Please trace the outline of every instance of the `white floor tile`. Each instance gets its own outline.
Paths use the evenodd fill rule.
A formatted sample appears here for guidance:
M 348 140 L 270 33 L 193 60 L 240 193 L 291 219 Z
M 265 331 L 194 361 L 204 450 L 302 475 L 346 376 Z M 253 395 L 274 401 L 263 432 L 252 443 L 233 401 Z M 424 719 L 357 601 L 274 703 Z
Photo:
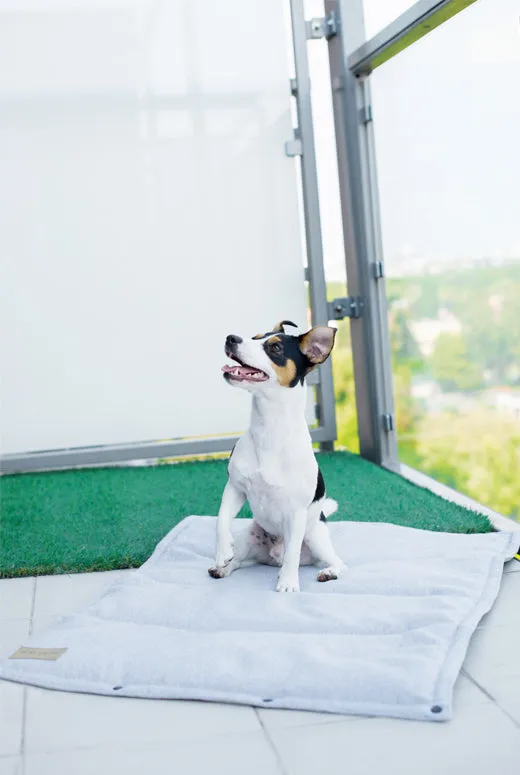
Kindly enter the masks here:
M 13 620 L 4 622 L 0 622 L 0 658 L 7 657 L 12 653 L 28 639 L 30 620 Z
M 464 664 L 464 671 L 495 698 L 495 681 L 511 677 L 520 676 L 520 618 L 518 614 L 516 619 L 511 621 L 507 624 L 490 626 L 478 629 L 472 638 Z
M 13 757 L 0 758 L 0 775 L 22 775 L 23 770 L 22 765 L 22 758 L 17 756 Z
M 26 578 L 6 579 L 0 580 L 0 621 L 15 619 L 26 619 L 30 618 L 32 605 L 34 585 L 35 582 L 33 577 Z
M 469 678 L 462 674 L 459 674 L 454 689 L 453 705 L 454 707 L 454 715 L 465 711 L 468 706 L 472 705 L 492 702 L 491 698 L 484 692 Z
M 0 756 L 18 755 L 21 751 L 23 716 L 23 706 L 24 688 L 22 685 L 0 680 Z
M 318 724 L 337 723 L 342 723 L 348 721 L 354 721 L 360 718 L 359 716 L 352 716 L 336 714 L 311 712 L 294 710 L 273 709 L 261 708 L 257 711 L 266 730 L 305 726 Z
M 508 713 L 520 726 L 520 674 L 513 676 L 509 676 L 506 678 L 496 678 L 493 683 L 494 698 L 498 705 Z
M 474 705 L 457 714 L 452 722 L 442 723 L 401 721 L 386 719 L 363 719 L 355 723 L 324 724 L 303 728 L 272 730 L 270 735 L 281 757 L 287 775 L 315 775 L 319 772 L 350 772 L 356 775 L 373 775 L 379 771 L 389 775 L 458 775 L 467 771 L 475 775 L 488 775 L 494 771 L 504 775 L 515 775 L 518 771 L 518 747 L 520 743 L 520 730 L 492 703 Z
M 479 628 L 498 625 L 509 625 L 515 621 L 520 624 L 518 613 L 520 609 L 520 573 L 512 572 L 503 575 L 499 593 L 493 607 L 490 612 L 483 617 L 479 624 Z
M 110 571 L 106 572 L 42 576 L 37 578 L 34 612 L 35 617 L 54 615 L 64 615 L 79 612 L 90 603 L 97 599 L 103 590 L 112 583 L 118 580 L 126 571 Z
M 190 741 L 174 739 L 169 743 L 140 746 L 133 741 L 127 745 L 119 746 L 115 744 L 111 748 L 92 750 L 80 750 L 50 754 L 28 755 L 25 761 L 25 775 L 91 775 L 95 773 L 117 775 L 142 775 L 146 773 L 182 773 L 189 775 L 282 775 L 272 749 L 262 732 L 239 734 L 235 736 L 213 736 L 209 727 L 205 730 L 204 743 L 197 745 Z
M 253 708 L 233 705 L 219 705 L 215 703 L 129 699 L 49 691 L 28 687 L 25 736 L 25 748 L 26 752 L 70 750 L 75 748 L 112 747 L 117 745 L 158 743 L 174 740 L 203 740 L 209 734 L 232 734 L 237 735 L 262 729 Z

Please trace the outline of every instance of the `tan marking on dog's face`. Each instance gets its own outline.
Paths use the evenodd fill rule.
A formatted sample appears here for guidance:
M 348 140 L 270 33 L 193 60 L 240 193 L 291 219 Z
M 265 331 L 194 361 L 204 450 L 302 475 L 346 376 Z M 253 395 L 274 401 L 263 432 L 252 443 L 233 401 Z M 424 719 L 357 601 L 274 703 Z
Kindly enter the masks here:
M 296 365 L 292 359 L 284 357 L 283 341 L 281 336 L 272 336 L 266 341 L 265 346 L 266 351 L 271 360 L 274 369 L 276 373 L 279 384 L 283 387 L 290 387 L 296 375 L 297 370 Z M 285 361 L 282 363 L 277 363 L 277 361 Z
M 257 334 L 251 338 L 254 340 L 258 340 L 264 338 L 265 334 Z
M 279 366 L 273 362 L 273 367 L 276 372 L 279 384 L 283 387 L 290 387 L 296 375 L 296 366 L 293 360 L 288 359 L 284 366 Z

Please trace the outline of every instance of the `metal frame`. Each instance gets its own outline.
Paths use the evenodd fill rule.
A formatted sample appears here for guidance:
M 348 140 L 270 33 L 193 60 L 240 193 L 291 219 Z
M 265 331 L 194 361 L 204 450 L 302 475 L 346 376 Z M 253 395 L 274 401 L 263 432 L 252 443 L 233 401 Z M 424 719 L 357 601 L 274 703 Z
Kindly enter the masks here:
M 63 468 L 70 468 L 115 463 L 134 460 L 150 460 L 169 457 L 207 454 L 231 451 L 239 436 L 226 436 L 201 439 L 183 439 L 160 442 L 142 442 L 142 443 L 73 448 L 3 456 L 0 467 L 2 474 L 11 474 Z M 310 430 L 313 442 L 327 442 L 330 434 L 323 428 L 319 427 Z
M 290 0 L 295 72 L 295 81 L 291 84 L 293 96 L 296 98 L 298 123 L 297 136 L 301 143 L 301 167 L 303 202 L 308 265 L 307 278 L 309 282 L 310 302 L 313 325 L 327 325 L 330 319 L 323 259 L 323 250 L 319 202 L 310 81 L 307 51 L 307 30 L 303 0 Z M 319 381 L 316 387 L 319 429 L 324 433 L 324 440 L 320 445 L 323 452 L 333 449 L 333 443 L 337 436 L 334 389 L 333 384 L 332 363 L 329 358 L 318 370 Z
M 334 113 L 347 278 L 349 298 L 360 299 L 361 315 L 351 317 L 351 330 L 360 452 L 363 457 L 393 470 L 400 471 L 395 425 L 392 370 L 382 247 L 369 73 L 476 0 L 420 0 L 372 39 L 365 41 L 363 0 L 325 0 L 325 19 L 310 20 L 308 27 L 309 38 L 326 38 L 328 42 Z
M 364 36 L 363 0 L 325 0 L 326 14 L 335 14 L 337 33 L 328 40 L 334 112 L 348 289 L 349 294 L 363 298 L 363 315 L 351 319 L 351 330 L 360 452 L 363 457 L 387 467 L 397 469 L 398 459 L 393 400 L 391 357 L 382 256 L 376 172 L 369 85 L 367 79 L 358 80 L 349 67 L 348 54 Z
M 391 58 L 476 1 L 477 0 L 421 0 L 416 3 L 370 40 L 364 43 L 351 53 L 348 59 L 348 64 L 351 72 L 355 75 L 366 75 Z

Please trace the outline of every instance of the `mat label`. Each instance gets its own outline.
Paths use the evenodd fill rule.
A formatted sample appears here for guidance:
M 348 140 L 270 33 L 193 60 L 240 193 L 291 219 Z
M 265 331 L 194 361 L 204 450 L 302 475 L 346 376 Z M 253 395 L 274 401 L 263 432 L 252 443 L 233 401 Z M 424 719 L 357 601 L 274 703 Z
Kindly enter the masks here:
M 8 659 L 34 659 L 39 660 L 54 661 L 60 658 L 68 649 L 66 648 L 50 648 L 26 647 L 22 646 L 13 654 Z

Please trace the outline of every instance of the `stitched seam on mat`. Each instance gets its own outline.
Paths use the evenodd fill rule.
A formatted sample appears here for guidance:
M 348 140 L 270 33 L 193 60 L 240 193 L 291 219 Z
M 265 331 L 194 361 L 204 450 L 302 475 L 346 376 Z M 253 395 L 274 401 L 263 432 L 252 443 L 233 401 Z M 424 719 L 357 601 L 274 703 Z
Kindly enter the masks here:
M 88 687 L 98 687 L 101 691 L 95 692 L 90 689 L 85 689 L 83 683 L 73 680 L 55 680 L 45 681 L 37 674 L 24 673 L 22 677 L 5 676 L 0 666 L 0 676 L 11 682 L 21 684 L 67 691 L 85 692 L 105 696 L 144 698 L 153 699 L 157 697 L 172 697 L 172 693 L 163 691 L 160 686 L 153 684 L 140 684 L 155 694 L 131 694 L 119 693 L 115 696 L 110 690 L 111 683 L 89 682 Z M 267 708 L 262 698 L 257 695 L 243 695 L 237 692 L 233 692 L 214 690 L 210 692 L 176 685 L 174 699 L 190 699 L 197 695 L 197 699 L 207 698 L 209 696 L 221 699 L 226 699 L 238 704 L 250 704 L 254 702 L 263 703 L 256 706 Z M 425 701 L 399 706 L 395 704 L 360 702 L 350 702 L 334 701 L 334 705 L 339 708 L 350 707 L 354 709 L 363 707 L 380 709 L 393 708 L 417 710 L 430 708 L 430 703 Z M 284 702 L 292 702 L 308 705 L 308 697 L 291 695 L 278 698 Z M 327 700 L 319 700 L 318 705 L 325 705 Z M 68 683 L 69 687 L 61 688 Z M 238 697 L 241 699 L 229 700 Z M 270 707 L 278 707 L 276 704 Z M 76 686 L 75 690 L 70 687 Z

